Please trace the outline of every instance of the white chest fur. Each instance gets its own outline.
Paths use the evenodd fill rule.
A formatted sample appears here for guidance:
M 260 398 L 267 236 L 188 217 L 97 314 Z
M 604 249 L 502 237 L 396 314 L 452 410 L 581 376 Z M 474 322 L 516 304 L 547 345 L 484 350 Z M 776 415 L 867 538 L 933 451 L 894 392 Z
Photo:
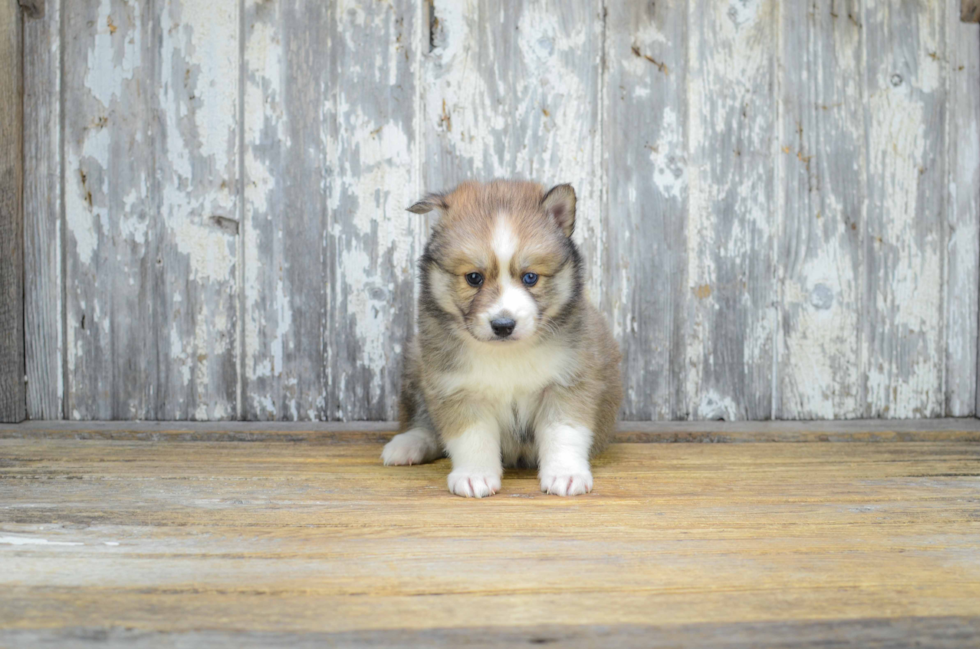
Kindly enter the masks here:
M 552 384 L 565 384 L 573 371 L 572 355 L 559 345 L 486 344 L 475 343 L 465 347 L 466 361 L 459 370 L 443 375 L 440 386 L 445 394 L 465 392 L 495 411 L 532 408 L 536 399 L 543 389 Z

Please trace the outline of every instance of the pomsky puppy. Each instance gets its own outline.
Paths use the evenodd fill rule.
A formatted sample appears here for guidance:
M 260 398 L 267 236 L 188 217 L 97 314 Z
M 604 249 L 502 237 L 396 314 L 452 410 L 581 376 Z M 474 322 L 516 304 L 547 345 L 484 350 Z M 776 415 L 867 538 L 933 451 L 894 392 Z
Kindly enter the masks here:
M 481 498 L 500 491 L 503 466 L 538 466 L 541 491 L 562 496 L 586 493 L 594 487 L 589 458 L 603 449 L 612 431 L 622 397 L 620 353 L 605 321 L 583 293 L 583 263 L 572 237 L 577 199 L 571 185 L 558 185 L 546 193 L 538 183 L 516 181 L 495 181 L 485 184 L 466 182 L 447 194 L 430 194 L 408 209 L 414 213 L 441 212 L 420 261 L 421 290 L 418 308 L 418 334 L 406 350 L 400 399 L 400 433 L 384 447 L 382 458 L 386 466 L 430 462 L 448 453 L 453 465 L 447 484 L 453 494 Z

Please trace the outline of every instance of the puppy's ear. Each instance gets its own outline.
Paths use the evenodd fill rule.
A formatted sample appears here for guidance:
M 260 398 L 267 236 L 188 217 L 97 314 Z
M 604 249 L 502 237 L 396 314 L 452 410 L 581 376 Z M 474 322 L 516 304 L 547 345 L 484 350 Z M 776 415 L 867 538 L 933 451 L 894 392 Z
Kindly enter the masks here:
M 448 210 L 448 204 L 444 195 L 432 193 L 427 195 L 411 206 L 406 209 L 409 211 L 418 214 L 424 214 L 436 209 L 443 211 Z
M 554 219 L 567 237 L 571 237 L 574 230 L 576 199 L 575 191 L 570 184 L 560 184 L 549 190 L 542 200 L 542 207 L 550 217 Z

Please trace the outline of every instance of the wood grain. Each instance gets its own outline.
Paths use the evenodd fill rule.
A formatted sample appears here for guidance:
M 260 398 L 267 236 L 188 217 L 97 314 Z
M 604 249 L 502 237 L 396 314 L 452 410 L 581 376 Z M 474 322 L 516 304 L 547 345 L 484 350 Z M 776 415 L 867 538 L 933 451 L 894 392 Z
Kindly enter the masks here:
M 437 647 L 441 648 L 557 645 L 576 649 L 603 646 L 632 649 L 651 649 L 706 646 L 730 649 L 825 647 L 829 641 L 836 647 L 863 649 L 867 647 L 887 647 L 891 649 L 917 649 L 925 646 L 937 649 L 952 649 L 966 646 L 980 634 L 980 619 L 973 617 L 938 616 L 902 618 L 867 618 L 829 621 L 696 624 L 667 626 L 622 624 L 604 625 L 541 625 L 514 627 L 480 627 L 409 630 L 376 630 L 333 633 L 313 632 L 258 632 L 243 630 L 208 630 L 173 633 L 114 628 L 95 633 L 73 629 L 50 631 L 0 631 L 0 638 L 14 647 L 34 647 L 46 641 L 64 647 L 121 647 L 141 649 L 168 642 L 178 646 L 202 646 L 239 649 L 257 647 L 319 648 L 325 646 L 352 647 Z
M 683 370 L 687 417 L 734 420 L 772 417 L 775 316 L 774 254 L 775 176 L 774 164 L 776 111 L 774 105 L 776 12 L 774 1 L 743 4 L 700 3 L 689 6 L 687 86 L 689 161 L 686 264 L 688 288 L 678 309 L 686 309 L 687 335 Z
M 416 260 L 431 221 L 401 212 L 417 195 L 468 179 L 518 175 L 550 183 L 572 181 L 579 195 L 576 237 L 586 255 L 590 298 L 603 307 L 625 352 L 626 420 L 971 416 L 977 412 L 977 305 L 980 292 L 980 38 L 974 26 L 959 22 L 957 0 L 894 7 L 886 1 L 616 3 L 540 0 L 512 6 L 478 0 L 447 2 L 344 3 L 171 0 L 118 7 L 109 0 L 47 4 L 44 18 L 26 22 L 26 332 L 29 416 L 80 419 L 384 420 L 394 418 L 401 348 L 413 328 Z
M 943 400 L 937 387 L 943 384 L 944 333 L 943 272 L 945 253 L 945 121 L 947 113 L 943 69 L 945 7 L 940 3 L 929 3 L 912 12 L 893 11 L 889 2 L 868 2 L 862 19 L 866 64 L 865 110 L 867 129 L 867 197 L 864 223 L 864 253 L 867 266 L 862 341 L 867 402 L 865 417 L 928 417 L 942 414 Z
M 66 323 L 67 348 L 66 409 L 70 418 L 223 419 L 236 416 L 237 271 L 238 59 L 239 16 L 234 4 L 192 0 L 117 6 L 107 0 L 93 0 L 65 5 L 64 32 L 73 35 L 65 45 L 65 112 Z
M 693 421 L 619 422 L 613 437 L 613 441 L 636 443 L 671 443 L 684 442 L 707 443 L 784 442 L 937 442 L 941 441 L 980 442 L 980 420 L 971 417 L 922 420 L 776 421 L 753 422 Z M 0 424 L 0 439 L 53 439 L 180 442 L 249 442 L 370 443 L 386 443 L 398 429 L 398 422 L 126 422 L 29 421 L 18 424 Z
M 422 84 L 424 154 L 422 183 L 426 190 L 437 191 L 467 179 L 487 180 L 505 177 L 527 178 L 549 185 L 571 182 L 577 193 L 575 236 L 587 262 L 587 283 L 595 301 L 601 301 L 604 288 L 601 270 L 604 265 L 606 231 L 600 199 L 602 188 L 600 169 L 600 73 L 603 63 L 603 4 L 594 0 L 537 0 L 511 5 L 485 0 L 433 1 L 430 19 L 430 50 L 423 60 Z
M 603 157 L 607 170 L 603 177 L 607 185 L 604 202 L 607 254 L 603 271 L 602 309 L 608 315 L 623 352 L 624 401 L 623 417 L 634 420 L 685 418 L 689 415 L 682 378 L 686 364 L 688 269 L 686 256 L 688 199 L 687 64 L 687 3 L 614 3 L 609 6 L 605 24 L 605 57 L 607 68 L 603 86 Z M 654 288 L 648 278 L 666 278 Z
M 0 112 L 0 422 L 19 422 L 26 417 L 26 401 L 24 347 L 24 229 L 22 197 L 23 193 L 23 135 L 22 24 L 19 7 L 16 0 L 1 0 L 0 5 Z
M 31 419 L 61 419 L 64 415 L 63 402 L 64 386 L 62 248 L 63 244 L 61 142 L 61 3 L 49 3 L 40 18 L 24 21 L 24 142 L 25 170 L 24 193 L 25 245 L 25 341 L 27 388 L 27 416 Z
M 419 50 L 418 2 L 364 3 L 344 7 L 314 3 L 287 3 L 278 7 L 259 2 L 246 4 L 246 143 L 245 416 L 251 419 L 309 420 L 314 419 L 387 419 L 395 417 L 401 346 L 412 330 L 414 318 L 414 268 L 421 225 L 403 210 L 417 197 L 416 84 Z
M 0 439 L 0 639 L 22 643 L 102 635 L 117 645 L 138 632 L 143 640 L 279 638 L 299 643 L 315 634 L 366 634 L 403 629 L 408 639 L 479 630 L 482 635 L 537 631 L 596 633 L 586 627 L 611 626 L 616 633 L 630 633 L 629 626 L 680 634 L 726 629 L 774 641 L 795 626 L 811 642 L 864 633 L 904 633 L 913 638 L 955 629 L 943 642 L 976 643 L 980 584 L 976 527 L 980 451 L 975 443 L 614 445 L 595 464 L 596 490 L 586 497 L 561 499 L 540 494 L 532 471 L 508 472 L 501 495 L 479 502 L 452 497 L 445 489 L 447 462 L 395 469 L 380 466 L 380 444 L 188 443 Z
M 777 261 L 780 297 L 775 417 L 793 419 L 861 417 L 865 401 L 862 381 L 861 334 L 865 264 L 862 245 L 862 208 L 867 197 L 864 182 L 865 163 L 861 27 L 849 17 L 860 16 L 860 2 L 807 3 L 802 1 L 780 4 L 779 43 L 780 50 L 778 164 L 780 198 Z
M 956 0 L 948 0 L 947 5 L 946 57 L 942 61 L 947 85 L 947 143 L 946 165 L 948 193 L 946 197 L 946 304 L 945 415 L 950 416 L 966 416 L 976 414 L 978 382 L 975 358 L 980 352 L 978 345 L 978 307 L 976 299 L 980 293 L 975 283 L 980 275 L 980 81 L 980 28 L 956 21 Z

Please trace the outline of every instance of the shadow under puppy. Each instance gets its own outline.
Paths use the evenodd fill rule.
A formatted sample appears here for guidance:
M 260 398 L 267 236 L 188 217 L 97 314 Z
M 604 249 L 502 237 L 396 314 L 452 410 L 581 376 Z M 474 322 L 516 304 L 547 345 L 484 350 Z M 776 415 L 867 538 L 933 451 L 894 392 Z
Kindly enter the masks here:
M 613 429 L 622 397 L 619 350 L 603 318 L 584 295 L 582 259 L 571 237 L 574 229 L 576 196 L 571 185 L 558 185 L 546 193 L 536 182 L 496 181 L 485 184 L 466 182 L 447 194 L 431 194 L 408 209 L 414 213 L 441 212 L 420 262 L 421 290 L 418 308 L 418 335 L 406 349 L 400 401 L 400 433 L 386 445 L 381 456 L 386 466 L 431 462 L 447 452 L 453 462 L 447 485 L 453 494 L 470 497 L 491 496 L 500 489 L 503 466 L 538 466 L 541 491 L 562 496 L 588 493 L 593 487 L 589 458 L 603 449 Z

